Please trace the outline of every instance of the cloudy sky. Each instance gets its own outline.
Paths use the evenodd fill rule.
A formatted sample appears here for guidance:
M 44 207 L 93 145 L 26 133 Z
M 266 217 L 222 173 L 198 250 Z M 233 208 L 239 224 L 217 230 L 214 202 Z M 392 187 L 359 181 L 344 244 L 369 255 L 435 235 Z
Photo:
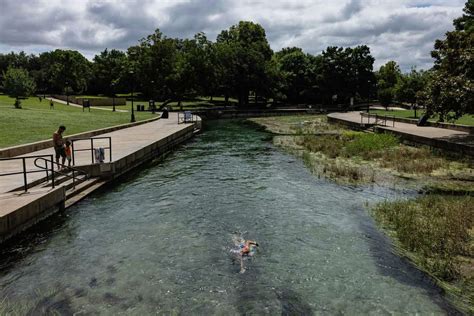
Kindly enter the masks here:
M 452 20 L 461 15 L 466 0 L 287 0 L 85 0 L 0 0 L 0 52 L 21 51 L 37 53 L 58 48 L 78 50 L 90 59 L 105 48 L 125 49 L 158 28 L 169 37 L 188 38 L 201 31 L 205 32 L 210 40 L 214 40 L 218 33 L 241 20 L 249 20 L 261 24 L 265 29 L 272 48 L 276 51 L 284 47 L 297 46 L 312 54 L 318 54 L 329 45 L 344 46 L 369 45 L 378 66 L 389 60 L 396 60 L 405 71 L 414 66 L 428 69 L 432 64 L 430 53 L 435 39 L 444 37 L 445 32 L 452 29 Z

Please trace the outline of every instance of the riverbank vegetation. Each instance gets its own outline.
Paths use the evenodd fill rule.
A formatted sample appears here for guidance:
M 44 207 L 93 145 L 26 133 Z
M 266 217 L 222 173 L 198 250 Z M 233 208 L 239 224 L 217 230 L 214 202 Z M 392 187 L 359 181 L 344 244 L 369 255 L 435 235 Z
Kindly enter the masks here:
M 474 313 L 474 267 L 474 197 L 468 196 L 457 197 L 440 195 L 426 195 L 413 200 L 406 200 L 391 202 L 384 202 L 374 207 L 373 214 L 380 225 L 395 239 L 400 253 L 408 258 L 438 281 L 441 286 L 445 288 L 456 304 L 469 313 Z
M 433 191 L 449 191 L 453 188 L 465 188 L 469 191 L 470 185 L 461 185 L 474 180 L 474 170 L 472 166 L 472 162 L 464 158 L 451 157 L 424 147 L 417 147 L 404 144 L 395 136 L 388 134 L 376 134 L 352 131 L 338 125 L 328 123 L 324 115 L 318 116 L 303 116 L 260 118 L 250 119 L 255 123 L 265 126 L 269 131 L 275 134 L 274 143 L 300 156 L 315 174 L 333 179 L 338 182 L 391 184 L 401 181 L 404 185 L 408 183 L 418 188 Z
M 389 201 L 377 205 L 371 210 L 377 221 L 396 242 L 397 248 L 401 255 L 409 258 L 416 265 L 431 275 L 460 309 L 472 313 L 472 303 L 474 296 L 474 170 L 472 161 L 466 158 L 447 155 L 427 148 L 405 145 L 394 135 L 367 133 L 349 130 L 341 126 L 328 123 L 325 116 L 304 116 L 257 118 L 250 120 L 263 126 L 274 135 L 273 143 L 299 156 L 316 175 L 326 177 L 338 182 L 350 183 L 354 185 L 372 183 L 393 187 L 411 188 L 427 194 L 413 200 Z

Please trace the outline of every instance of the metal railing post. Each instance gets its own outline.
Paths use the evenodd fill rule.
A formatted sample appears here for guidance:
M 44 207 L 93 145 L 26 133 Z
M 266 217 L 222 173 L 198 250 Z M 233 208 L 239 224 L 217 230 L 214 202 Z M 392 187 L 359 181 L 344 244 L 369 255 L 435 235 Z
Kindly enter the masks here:
M 75 165 L 75 159 L 74 144 L 74 140 L 71 141 L 71 145 L 72 149 L 71 147 L 72 153 L 72 164 Z
M 26 193 L 28 188 L 27 182 L 26 165 L 26 159 L 24 158 L 22 158 L 23 169 L 24 185 L 24 189 Z
M 91 140 L 91 163 L 94 163 L 94 154 L 93 150 L 94 152 L 93 145 L 93 138 L 89 139 Z
M 55 186 L 55 182 L 54 169 L 53 159 L 53 155 L 50 155 L 50 159 L 52 171 L 51 173 L 52 183 L 52 188 L 56 187 Z
M 109 162 L 112 162 L 112 146 L 111 137 L 109 137 L 109 154 L 110 158 Z
M 73 172 L 75 172 L 73 168 L 72 170 L 73 184 L 73 189 L 75 189 L 75 173 Z
M 47 164 L 48 162 L 47 160 L 43 160 L 45 161 L 45 165 L 46 179 L 47 183 L 49 180 L 49 172 Z

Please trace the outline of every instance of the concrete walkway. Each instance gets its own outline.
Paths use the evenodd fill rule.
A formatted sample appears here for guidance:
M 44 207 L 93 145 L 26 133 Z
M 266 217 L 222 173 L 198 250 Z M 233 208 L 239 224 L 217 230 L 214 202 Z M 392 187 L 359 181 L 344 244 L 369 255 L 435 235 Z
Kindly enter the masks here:
M 140 149 L 150 144 L 166 138 L 175 133 L 189 126 L 189 124 L 178 124 L 178 113 L 169 113 L 169 119 L 161 119 L 149 123 L 127 128 L 96 136 L 97 137 L 112 137 L 112 161 L 116 161 L 131 154 Z M 0 194 L 4 193 L 23 186 L 23 174 L 18 175 L 6 176 L 0 177 Z M 9 160 L 7 161 L 0 161 L 0 173 L 18 172 L 22 170 L 22 160 Z M 75 165 L 87 165 L 92 163 L 91 151 L 84 151 L 75 154 Z M 29 153 L 17 157 L 23 157 L 39 155 L 47 155 L 54 154 L 54 148 L 50 148 Z M 45 172 L 27 174 L 28 182 L 45 177 Z M 90 141 L 80 141 L 75 143 L 75 149 L 79 149 L 90 148 Z M 34 159 L 28 159 L 26 165 L 28 171 L 41 170 L 34 165 Z M 108 147 L 108 140 L 100 140 L 94 142 L 94 147 Z M 110 152 L 106 149 L 105 156 L 105 162 L 109 162 Z M 65 133 L 64 138 L 69 137 Z
M 52 100 L 54 102 L 67 105 L 67 101 L 65 101 L 58 99 L 49 97 L 45 98 L 48 100 Z M 90 108 L 93 109 L 108 111 L 113 111 L 113 108 L 91 106 Z M 70 102 L 69 101 L 69 106 L 72 106 L 77 107 L 82 109 L 83 107 L 82 105 Z M 116 112 L 129 112 L 128 110 L 118 109 L 116 107 Z
M 437 142 L 440 148 L 447 148 L 446 144 L 450 144 L 449 149 L 457 147 L 456 145 L 464 152 L 470 152 L 474 151 L 474 135 L 465 132 L 442 128 L 425 126 L 421 127 L 413 124 L 399 122 L 388 119 L 387 120 L 386 126 L 377 126 L 377 129 L 389 131 L 400 135 L 404 135 L 410 140 L 417 141 L 432 146 L 438 147 Z M 328 117 L 355 125 L 361 124 L 361 117 L 360 112 L 349 112 L 345 113 L 332 113 L 328 115 Z M 365 116 L 363 119 L 363 123 L 368 124 L 375 124 L 375 117 L 371 117 L 369 118 Z

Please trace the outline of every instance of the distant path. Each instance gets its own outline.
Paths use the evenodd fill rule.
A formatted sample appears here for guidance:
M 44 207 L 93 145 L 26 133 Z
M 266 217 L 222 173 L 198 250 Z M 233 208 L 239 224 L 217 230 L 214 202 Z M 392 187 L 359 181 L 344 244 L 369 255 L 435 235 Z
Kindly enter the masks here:
M 67 105 L 67 102 L 62 100 L 50 97 L 49 97 L 45 99 L 50 100 L 51 100 L 54 102 L 63 104 Z M 107 111 L 112 111 L 114 110 L 110 108 L 106 108 L 91 106 L 91 109 L 95 109 Z M 73 103 L 70 100 L 69 102 L 69 106 L 75 106 L 73 107 L 83 108 L 83 106 L 79 104 Z M 116 109 L 116 112 L 129 112 L 128 110 Z

